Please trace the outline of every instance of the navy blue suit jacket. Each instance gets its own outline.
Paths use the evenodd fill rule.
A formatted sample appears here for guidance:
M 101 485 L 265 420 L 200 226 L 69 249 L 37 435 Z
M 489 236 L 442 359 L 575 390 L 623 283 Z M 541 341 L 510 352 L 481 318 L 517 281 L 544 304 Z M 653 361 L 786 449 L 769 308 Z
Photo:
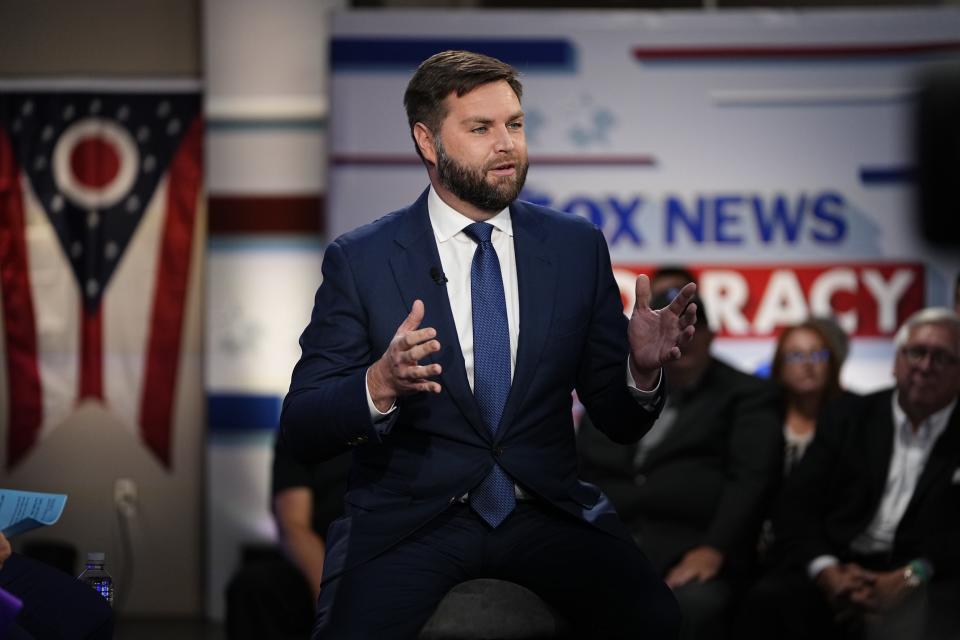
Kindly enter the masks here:
M 341 556 L 335 564 L 346 569 L 387 549 L 480 483 L 496 461 L 519 484 L 534 495 L 621 538 L 630 539 L 609 502 L 596 487 L 579 481 L 570 394 L 574 387 L 596 426 L 617 442 L 636 442 L 649 428 L 660 411 L 644 409 L 628 392 L 625 380 L 628 353 L 627 324 L 604 237 L 596 227 L 581 218 L 520 201 L 511 204 L 520 306 L 517 356 L 512 386 L 496 438 L 485 427 L 469 385 L 446 290 L 430 273 L 441 265 L 424 194 L 413 204 L 338 238 L 327 248 L 311 321 L 301 337 L 302 356 L 295 368 L 281 418 L 282 432 L 292 450 L 307 461 L 322 460 L 352 447 L 353 463 L 345 500 L 346 516 L 330 526 L 327 555 Z M 366 396 L 365 371 L 386 349 L 417 298 L 425 304 L 423 327 L 435 327 L 442 350 L 421 363 L 441 363 L 441 394 L 422 393 L 400 398 L 387 433 L 381 435 L 371 421 Z

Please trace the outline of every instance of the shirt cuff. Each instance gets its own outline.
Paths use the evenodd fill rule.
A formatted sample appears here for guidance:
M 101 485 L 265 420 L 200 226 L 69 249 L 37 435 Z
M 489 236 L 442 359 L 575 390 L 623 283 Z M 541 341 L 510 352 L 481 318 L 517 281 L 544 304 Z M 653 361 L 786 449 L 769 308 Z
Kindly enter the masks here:
M 652 410 L 656 407 L 661 393 L 663 377 L 662 368 L 656 385 L 652 390 L 645 390 L 638 388 L 632 374 L 628 355 L 628 360 L 626 372 L 626 382 L 628 391 L 634 399 L 643 407 L 648 410 Z
M 840 560 L 836 557 L 831 555 L 822 555 L 813 559 L 807 566 L 807 575 L 811 580 L 815 580 L 817 576 L 820 572 L 829 567 L 838 565 Z
M 663 378 L 661 367 L 660 375 L 658 376 L 657 383 L 653 389 L 647 390 L 639 389 L 632 374 L 630 363 L 631 356 L 628 355 L 628 361 L 626 371 L 626 380 L 628 388 L 634 393 L 635 397 L 653 400 L 660 394 L 661 383 Z
M 365 387 L 366 397 L 371 420 L 376 428 L 378 424 L 386 423 L 397 409 L 396 400 L 386 412 L 381 412 L 376 406 L 371 395 L 368 381 L 369 367 L 365 374 Z

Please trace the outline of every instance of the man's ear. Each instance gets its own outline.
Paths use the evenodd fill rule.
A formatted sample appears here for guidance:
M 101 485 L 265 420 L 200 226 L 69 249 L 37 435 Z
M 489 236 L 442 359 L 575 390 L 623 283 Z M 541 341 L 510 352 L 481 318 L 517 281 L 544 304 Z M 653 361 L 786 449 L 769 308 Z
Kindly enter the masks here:
M 434 135 L 426 125 L 422 122 L 418 122 L 414 125 L 413 132 L 414 138 L 424 158 L 433 165 L 436 165 L 437 156 L 434 144 Z

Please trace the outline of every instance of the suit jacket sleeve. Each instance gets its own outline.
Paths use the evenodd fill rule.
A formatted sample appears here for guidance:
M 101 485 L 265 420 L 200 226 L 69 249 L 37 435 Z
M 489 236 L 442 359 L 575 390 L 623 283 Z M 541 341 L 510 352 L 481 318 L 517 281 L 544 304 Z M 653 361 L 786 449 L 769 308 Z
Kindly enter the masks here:
M 283 436 L 298 458 L 310 461 L 328 459 L 358 444 L 380 440 L 372 422 L 366 398 L 366 369 L 381 354 L 373 354 L 368 336 L 366 313 L 359 299 L 353 274 L 345 249 L 335 240 L 326 250 L 322 267 L 323 281 L 317 292 L 311 320 L 300 339 L 302 354 L 293 372 L 290 389 L 284 401 L 280 422 Z
M 594 309 L 576 380 L 577 397 L 585 406 L 595 426 L 616 442 L 629 443 L 638 441 L 650 428 L 662 409 L 665 393 L 661 392 L 650 409 L 645 408 L 628 390 L 626 382 L 627 360 L 629 349 L 627 337 L 627 324 L 618 287 L 613 277 L 612 268 L 605 239 L 599 229 L 595 229 L 595 253 L 596 277 Z

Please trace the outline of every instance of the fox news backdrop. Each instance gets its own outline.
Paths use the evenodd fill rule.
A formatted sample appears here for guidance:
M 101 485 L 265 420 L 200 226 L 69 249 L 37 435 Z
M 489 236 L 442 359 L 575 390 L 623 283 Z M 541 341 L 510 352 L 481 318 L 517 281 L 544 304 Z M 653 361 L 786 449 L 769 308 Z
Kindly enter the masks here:
M 523 198 L 591 219 L 606 235 L 626 308 L 632 305 L 634 275 L 668 263 L 688 266 L 697 274 L 720 356 L 748 371 L 766 368 L 775 338 L 782 328 L 812 315 L 831 316 L 852 336 L 851 354 L 842 376 L 847 387 L 864 392 L 891 383 L 892 335 L 906 316 L 923 306 L 952 304 L 952 284 L 960 267 L 960 255 L 926 246 L 915 221 L 911 127 L 916 75 L 928 64 L 956 57 L 960 51 L 960 8 L 918 10 L 674 12 L 471 12 L 414 11 L 337 13 L 332 22 L 329 205 L 330 238 L 413 201 L 427 184 L 424 168 L 415 153 L 402 106 L 403 89 L 419 62 L 438 50 L 454 48 L 482 51 L 511 63 L 522 72 L 530 168 Z

